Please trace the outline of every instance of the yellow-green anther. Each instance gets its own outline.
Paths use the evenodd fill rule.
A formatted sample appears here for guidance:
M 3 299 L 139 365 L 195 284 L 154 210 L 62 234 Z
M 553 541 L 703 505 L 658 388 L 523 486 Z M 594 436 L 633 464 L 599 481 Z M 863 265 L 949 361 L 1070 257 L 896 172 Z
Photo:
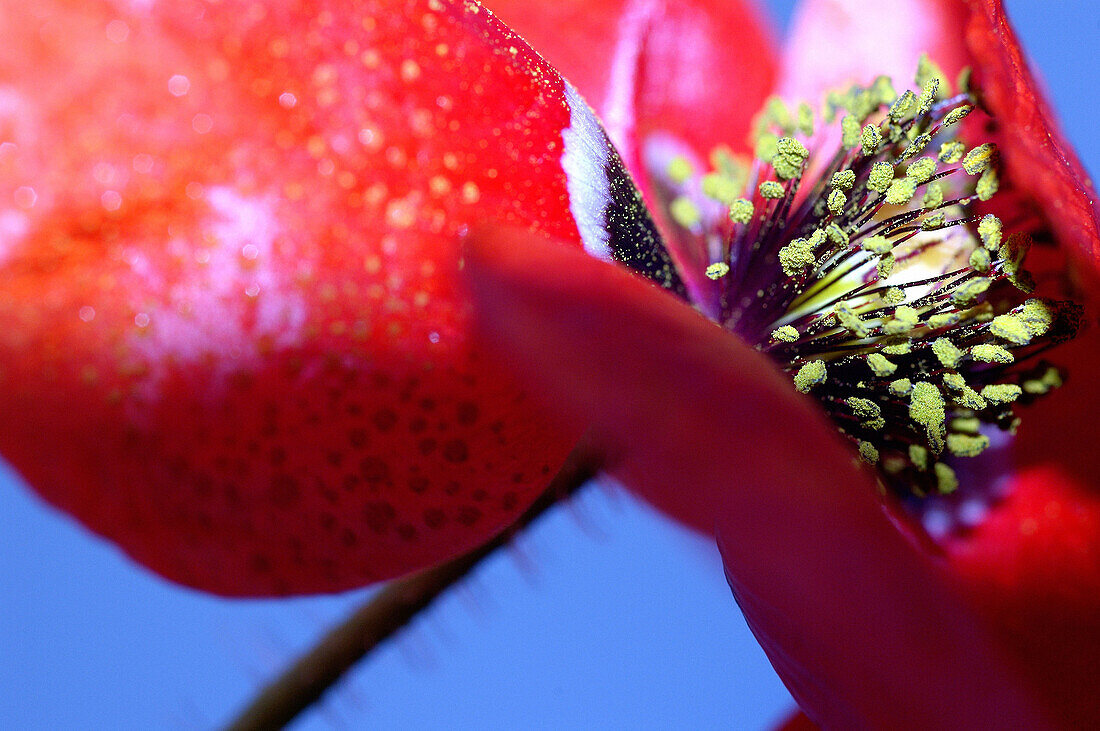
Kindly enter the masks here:
M 831 89 L 826 92 L 826 109 L 839 110 L 846 109 L 850 106 L 852 93 L 850 89 Z
M 881 193 L 886 192 L 894 178 L 893 177 L 894 173 L 893 166 L 884 161 L 880 161 L 873 164 L 868 177 L 867 187 L 871 190 Z
M 929 445 L 934 453 L 939 454 L 944 446 L 944 437 L 946 433 L 945 416 L 945 404 L 942 394 L 934 384 L 927 382 L 916 382 L 913 386 L 910 396 L 909 416 L 912 420 L 925 428 L 928 437 Z
M 1002 223 L 999 218 L 992 214 L 986 214 L 979 223 L 977 229 L 980 237 L 985 248 L 991 251 L 997 251 L 1001 244 L 1003 228 Z
M 1030 330 L 1020 318 L 1012 314 L 1006 314 L 995 317 L 989 325 L 990 332 L 997 337 L 1017 345 L 1025 345 L 1029 343 L 1032 337 Z
M 1031 335 L 1035 337 L 1045 334 L 1054 322 L 1055 310 L 1048 302 L 1040 299 L 1028 299 L 1019 310 L 1019 317 Z
M 846 399 L 846 403 L 852 411 L 854 415 L 862 419 L 874 419 L 881 416 L 881 408 L 874 402 L 868 399 L 856 397 L 851 397 Z
M 944 116 L 943 122 L 943 126 L 947 127 L 956 124 L 968 115 L 972 111 L 973 107 L 965 104 L 953 109 Z
M 747 224 L 751 222 L 754 211 L 752 202 L 743 198 L 739 198 L 730 205 L 729 214 L 730 220 L 735 223 Z
M 885 377 L 892 375 L 896 371 L 898 366 L 879 353 L 872 353 L 867 356 L 867 362 L 869 367 L 876 376 Z
M 957 77 L 956 84 L 959 94 L 969 94 L 971 87 L 971 83 L 972 67 L 968 66 L 964 66 L 960 71 Z
M 899 158 L 905 160 L 918 154 L 924 150 L 931 140 L 931 135 L 927 134 L 915 136 Z
M 935 62 L 930 59 L 926 53 L 922 53 L 919 58 L 915 80 L 916 85 L 920 88 L 924 88 L 935 80 L 938 86 L 942 86 L 945 93 L 950 95 L 950 87 L 942 70 Z
M 886 191 L 885 200 L 888 204 L 897 205 L 902 205 L 909 202 L 915 194 L 918 186 L 918 182 L 911 178 L 900 178 L 892 181 Z
M 940 161 L 949 164 L 953 164 L 961 160 L 966 150 L 965 144 L 957 140 L 952 140 L 944 142 L 940 149 L 938 156 Z
M 713 168 L 718 172 L 734 180 L 744 180 L 748 173 L 748 167 L 743 160 L 736 156 L 728 146 L 720 145 L 713 148 L 709 154 L 708 158 Z
M 983 387 L 980 394 L 991 403 L 997 405 L 1012 403 L 1021 395 L 1022 391 L 1020 386 L 1012 384 L 994 384 Z
M 1008 237 L 1007 241 L 999 248 L 998 255 L 1003 261 L 1003 269 L 1014 286 L 1029 294 L 1034 288 L 1034 283 L 1028 273 L 1022 269 L 1022 264 L 1032 243 L 1032 239 L 1028 234 L 1020 233 L 1014 233 Z
M 921 223 L 921 229 L 926 231 L 935 230 L 945 227 L 946 221 L 946 215 L 942 212 L 938 212 L 926 217 Z
M 961 304 L 968 304 L 976 300 L 987 291 L 992 283 L 992 280 L 985 278 L 977 278 L 968 281 L 957 287 L 951 297 L 953 302 Z
M 908 451 L 910 461 L 919 471 L 926 471 L 928 467 L 928 450 L 920 445 L 914 444 L 909 446 Z
M 994 167 L 989 167 L 983 172 L 974 188 L 980 201 L 988 201 L 995 195 L 999 188 L 999 181 L 998 176 Z
M 882 349 L 885 354 L 890 355 L 902 355 L 910 353 L 912 348 L 911 341 L 905 340 L 906 341 L 885 346 Z
M 897 94 L 890 77 L 885 75 L 880 75 L 875 78 L 872 84 L 870 91 L 878 104 L 889 104 L 896 98 Z
M 932 342 L 931 347 L 938 360 L 947 368 L 956 368 L 964 353 L 953 342 L 946 338 L 941 337 Z
M 848 330 L 857 337 L 862 338 L 867 336 L 869 332 L 867 325 L 847 305 L 840 303 L 834 307 L 834 312 L 841 326 Z
M 864 441 L 860 441 L 858 447 L 859 456 L 862 461 L 872 465 L 877 464 L 879 460 L 879 453 L 876 447 L 869 442 Z
M 835 189 L 832 190 L 827 199 L 827 205 L 830 211 L 835 215 L 840 215 L 843 211 L 847 202 L 847 198 L 841 190 Z
M 859 119 L 850 114 L 844 116 L 841 120 L 841 126 L 842 138 L 841 143 L 844 148 L 849 149 L 860 143 L 860 137 L 861 131 Z
M 825 382 L 827 375 L 826 367 L 824 362 L 820 360 L 816 360 L 807 363 L 801 367 L 794 377 L 794 383 L 798 392 L 807 393 L 815 386 Z
M 831 181 L 832 188 L 843 190 L 849 190 L 853 187 L 856 177 L 855 171 L 848 169 L 844 169 L 833 174 Z
M 937 329 L 952 326 L 958 323 L 960 319 L 959 313 L 950 312 L 948 313 L 942 313 L 934 315 L 928 318 L 928 324 L 930 328 Z
M 973 433 L 977 433 L 981 425 L 981 420 L 976 417 L 958 417 L 952 419 L 950 423 L 951 430 L 958 432 Z
M 685 157 L 681 155 L 677 155 L 670 160 L 667 166 L 666 173 L 671 181 L 678 185 L 682 184 L 689 180 L 695 172 L 690 161 Z
M 825 230 L 828 240 L 837 245 L 846 246 L 849 244 L 849 236 L 842 228 L 835 223 L 830 223 L 826 226 Z
M 799 338 L 799 332 L 794 326 L 786 325 L 778 328 L 772 331 L 771 334 L 772 339 L 780 342 L 791 343 L 796 342 Z
M 926 186 L 922 202 L 922 207 L 929 209 L 934 209 L 939 207 L 943 202 L 944 198 L 942 186 L 938 183 L 932 183 Z
M 861 89 L 854 86 L 849 98 L 849 111 L 859 119 L 864 119 L 877 109 L 880 103 L 871 89 Z
M 806 102 L 801 102 L 797 109 L 797 128 L 799 132 L 808 137 L 813 135 L 814 129 L 814 117 L 812 109 Z
M 883 429 L 887 423 L 882 416 L 877 418 L 862 422 L 861 425 L 866 428 L 878 431 Z
M 944 385 L 953 390 L 960 391 L 967 387 L 965 380 L 960 374 L 952 372 L 948 372 L 943 375 Z
M 723 262 L 719 262 L 708 265 L 705 271 L 706 276 L 712 280 L 716 280 L 725 276 L 729 273 L 730 269 L 729 265 Z
M 682 227 L 688 229 L 692 228 L 700 224 L 701 220 L 701 214 L 698 208 L 694 202 L 688 198 L 680 196 L 674 199 L 669 206 L 669 210 L 674 220 Z
M 960 457 L 975 457 L 981 454 L 985 449 L 989 447 L 989 439 L 984 435 L 949 434 L 946 440 L 949 451 L 953 454 Z
M 762 197 L 766 199 L 778 199 L 783 197 L 785 193 L 783 186 L 779 183 L 775 181 L 763 181 L 759 187 L 759 191 Z
M 938 78 L 932 78 L 924 86 L 918 99 L 918 112 L 922 114 L 928 112 L 932 107 L 938 93 L 940 83 Z
M 986 408 L 988 405 L 984 399 L 972 388 L 966 385 L 955 398 L 956 402 L 964 408 L 979 411 Z
M 822 229 L 815 229 L 811 235 L 809 240 L 811 248 L 815 251 L 825 243 L 826 239 L 826 232 Z
M 874 154 L 878 149 L 882 141 L 882 136 L 878 127 L 872 124 L 868 124 L 863 128 L 860 141 L 863 154 L 868 155 Z
M 881 256 L 877 266 L 877 273 L 880 280 L 883 280 L 888 278 L 892 272 L 896 262 L 894 254 L 891 253 Z
M 991 163 L 996 151 L 995 145 L 991 143 L 983 143 L 967 153 L 963 160 L 963 167 L 966 173 L 970 175 L 976 175 L 984 171 Z
M 909 378 L 903 378 L 892 381 L 889 386 L 889 389 L 891 393 L 897 396 L 903 396 L 909 393 L 912 388 L 912 384 Z
M 1014 362 L 1014 356 L 1010 351 L 1000 346 L 992 344 L 979 344 L 970 348 L 970 355 L 977 361 L 1002 364 L 1009 364 Z
M 919 183 L 925 183 L 932 177 L 935 172 L 936 166 L 936 160 L 931 157 L 923 157 L 909 165 L 906 174 L 907 177 L 915 180 Z
M 785 132 L 789 132 L 793 127 L 792 117 L 786 103 L 781 97 L 773 95 L 766 100 L 765 105 L 764 114 L 766 119 Z
M 884 255 L 891 252 L 892 248 L 892 244 L 885 236 L 879 235 L 874 235 L 864 240 L 861 246 L 863 250 L 879 255 Z
M 955 471 L 949 466 L 941 462 L 937 462 L 934 466 L 934 471 L 937 481 L 937 489 L 940 494 L 949 494 L 955 491 L 958 487 L 958 480 Z
M 992 262 L 990 252 L 983 248 L 976 248 L 971 254 L 969 258 L 969 264 L 971 268 L 980 273 L 985 274 L 989 272 Z
M 808 150 L 797 140 L 791 137 L 784 137 L 777 140 L 776 151 L 771 160 L 772 165 L 780 179 L 788 180 L 796 177 L 800 174 L 803 165 L 809 154 Z
M 1061 387 L 1063 383 L 1061 375 L 1057 369 L 1049 366 L 1042 376 L 1036 379 L 1030 379 L 1024 382 L 1023 387 L 1023 391 L 1030 394 L 1040 395 L 1045 394 L 1053 389 Z
M 784 273 L 788 276 L 794 276 L 815 263 L 815 259 L 812 242 L 804 237 L 792 241 L 779 250 L 779 260 Z
M 736 181 L 720 173 L 708 173 L 702 179 L 702 191 L 707 197 L 722 203 L 728 206 L 738 199 L 743 188 Z
M 755 157 L 761 160 L 769 160 L 776 154 L 777 150 L 778 137 L 773 133 L 764 131 L 757 136 L 754 151 Z
M 917 98 L 913 91 L 907 90 L 894 101 L 889 110 L 888 115 L 889 119 L 895 122 L 900 122 L 907 118 L 915 110 Z
M 892 319 L 888 320 L 884 325 L 886 332 L 890 334 L 903 334 L 917 327 L 918 321 L 918 313 L 911 307 L 903 305 L 898 307 L 895 311 Z
M 898 305 L 905 301 L 906 297 L 904 290 L 898 287 L 891 287 L 886 290 L 882 296 L 883 302 L 887 305 Z

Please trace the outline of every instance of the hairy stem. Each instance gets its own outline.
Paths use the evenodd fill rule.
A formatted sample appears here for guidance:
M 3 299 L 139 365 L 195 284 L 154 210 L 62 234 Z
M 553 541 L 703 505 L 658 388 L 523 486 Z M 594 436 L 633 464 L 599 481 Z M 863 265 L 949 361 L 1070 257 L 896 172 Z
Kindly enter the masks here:
M 316 645 L 261 691 L 227 728 L 231 731 L 254 731 L 283 727 L 316 702 L 354 666 L 380 644 L 394 635 L 449 588 L 461 580 L 482 561 L 560 501 L 574 493 L 597 472 L 600 459 L 583 441 L 573 452 L 543 494 L 506 530 L 482 546 L 442 564 L 392 581 L 321 639 Z

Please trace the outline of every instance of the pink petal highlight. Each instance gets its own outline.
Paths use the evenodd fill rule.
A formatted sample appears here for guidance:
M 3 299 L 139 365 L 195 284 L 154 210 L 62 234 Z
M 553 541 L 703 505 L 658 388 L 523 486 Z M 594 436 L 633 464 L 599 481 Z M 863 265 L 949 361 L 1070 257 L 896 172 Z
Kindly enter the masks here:
M 913 79 L 920 54 L 927 52 L 951 78 L 966 64 L 966 58 L 959 37 L 964 11 L 959 3 L 948 0 L 895 0 L 877 3 L 858 0 L 805 0 L 797 11 L 781 66 L 778 92 L 786 97 L 805 99 L 813 104 L 819 102 L 822 91 L 855 83 L 866 84 L 882 73 L 892 77 L 900 93 Z

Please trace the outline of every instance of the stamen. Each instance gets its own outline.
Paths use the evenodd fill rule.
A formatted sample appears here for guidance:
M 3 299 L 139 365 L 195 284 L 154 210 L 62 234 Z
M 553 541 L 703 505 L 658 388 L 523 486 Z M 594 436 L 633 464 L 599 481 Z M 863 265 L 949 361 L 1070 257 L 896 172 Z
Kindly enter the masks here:
M 729 151 L 714 151 L 711 172 L 698 173 L 686 159 L 673 159 L 666 174 L 684 190 L 702 191 L 707 207 L 685 196 L 672 201 L 672 218 L 679 226 L 708 241 L 711 258 L 704 271 L 715 287 L 716 320 L 768 354 L 792 379 L 797 390 L 816 398 L 866 463 L 879 466 L 881 479 L 900 495 L 921 496 L 958 489 L 954 461 L 976 457 L 990 447 L 992 431 L 1016 429 L 1013 403 L 1042 396 L 1062 384 L 1059 372 L 1034 356 L 1075 334 L 1081 313 L 1075 304 L 1023 297 L 1035 287 L 1023 264 L 1032 241 L 1025 234 L 1006 235 L 1002 221 L 990 213 L 980 217 L 971 208 L 998 193 L 998 152 L 991 142 L 969 147 L 956 137 L 961 121 L 977 108 L 966 77 L 960 78 L 956 97 L 941 70 L 925 56 L 918 65 L 916 88 L 897 93 L 888 77 L 879 77 L 869 86 L 829 92 L 819 120 L 839 128 L 839 150 L 813 150 L 810 138 L 823 139 L 810 106 L 769 99 L 755 124 L 756 161 L 751 169 L 737 164 Z M 717 202 L 728 208 L 727 220 L 703 217 Z

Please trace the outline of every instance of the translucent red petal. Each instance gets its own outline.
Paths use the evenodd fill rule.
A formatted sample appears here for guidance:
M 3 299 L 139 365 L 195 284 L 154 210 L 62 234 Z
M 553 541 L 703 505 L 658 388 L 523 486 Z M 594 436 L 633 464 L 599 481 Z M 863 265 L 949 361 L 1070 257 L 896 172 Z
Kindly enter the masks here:
M 429 0 L 402 4 L 344 1 L 119 3 L 55 0 L 4 4 L 0 18 L 0 326 L 0 450 L 36 490 L 157 572 L 182 583 L 229 595 L 343 590 L 424 566 L 478 544 L 510 522 L 544 486 L 576 436 L 548 428 L 505 372 L 469 342 L 467 298 L 458 290 L 456 232 L 469 222 L 506 221 L 578 243 L 561 163 L 562 136 L 570 115 L 561 78 L 521 40 L 474 3 Z

